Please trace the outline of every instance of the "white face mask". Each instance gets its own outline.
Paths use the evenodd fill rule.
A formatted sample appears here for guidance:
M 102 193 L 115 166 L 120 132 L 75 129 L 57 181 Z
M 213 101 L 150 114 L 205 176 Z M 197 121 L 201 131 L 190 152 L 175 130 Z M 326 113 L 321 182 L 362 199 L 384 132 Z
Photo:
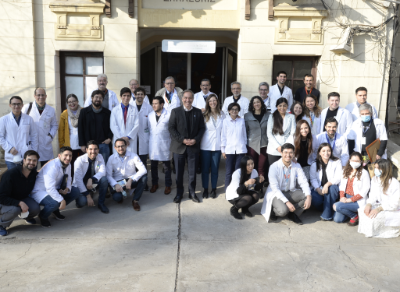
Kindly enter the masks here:
M 360 162 L 356 162 L 350 161 L 350 164 L 353 169 L 358 169 L 361 165 L 361 163 Z

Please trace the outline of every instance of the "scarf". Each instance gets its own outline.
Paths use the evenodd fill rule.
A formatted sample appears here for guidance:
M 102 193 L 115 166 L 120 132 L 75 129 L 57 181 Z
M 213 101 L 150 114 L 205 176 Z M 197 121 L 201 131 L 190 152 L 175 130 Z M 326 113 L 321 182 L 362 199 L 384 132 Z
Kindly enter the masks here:
M 75 128 L 79 127 L 78 126 L 78 121 L 81 109 L 81 108 L 78 104 L 78 107 L 75 115 L 69 107 L 67 109 L 68 113 L 68 117 L 70 118 L 72 126 Z

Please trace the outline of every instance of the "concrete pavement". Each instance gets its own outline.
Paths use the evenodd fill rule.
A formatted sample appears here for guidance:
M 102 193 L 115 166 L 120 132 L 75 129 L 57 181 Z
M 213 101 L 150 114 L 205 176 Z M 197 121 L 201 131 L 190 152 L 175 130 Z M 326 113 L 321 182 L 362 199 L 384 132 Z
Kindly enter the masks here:
M 0 291 L 7 291 L 304 291 L 398 291 L 400 283 L 400 239 L 369 239 L 357 233 L 357 228 L 331 222 L 321 222 L 317 212 L 310 210 L 302 216 L 305 225 L 299 226 L 287 220 L 282 220 L 268 225 L 260 213 L 262 200 L 250 210 L 257 216 L 239 221 L 229 215 L 230 204 L 225 200 L 223 183 L 225 164 L 221 162 L 217 199 L 208 199 L 198 205 L 185 198 L 179 206 L 171 202 L 176 192 L 175 184 L 171 195 L 164 195 L 162 186 L 155 194 L 145 192 L 140 202 L 143 211 L 135 212 L 130 204 L 131 196 L 122 204 L 117 204 L 110 199 L 106 201 L 111 213 L 103 214 L 96 208 L 77 209 L 72 203 L 63 213 L 67 218 L 62 222 L 51 219 L 52 228 L 43 228 L 39 225 L 29 226 L 19 219 L 13 223 L 9 236 L 0 239 Z M 202 195 L 201 178 L 198 174 L 198 197 Z

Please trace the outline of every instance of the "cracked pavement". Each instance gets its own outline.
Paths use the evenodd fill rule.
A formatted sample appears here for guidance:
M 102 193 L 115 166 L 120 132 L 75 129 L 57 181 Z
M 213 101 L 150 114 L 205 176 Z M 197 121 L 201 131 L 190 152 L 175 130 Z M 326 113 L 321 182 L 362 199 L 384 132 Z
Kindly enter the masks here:
M 397 291 L 400 284 L 400 239 L 369 239 L 358 233 L 356 228 L 341 224 L 319 221 L 319 214 L 311 209 L 301 216 L 305 224 L 300 227 L 286 219 L 268 225 L 260 213 L 262 201 L 250 209 L 257 216 L 239 221 L 229 215 L 230 204 L 225 200 L 223 183 L 225 164 L 221 161 L 217 200 L 207 199 L 198 205 L 187 199 L 187 193 L 179 207 L 172 202 L 176 189 L 169 196 L 163 195 L 163 187 L 153 194 L 145 192 L 140 202 L 143 211 L 135 212 L 130 204 L 131 196 L 121 204 L 117 204 L 108 198 L 106 202 L 111 214 L 103 214 L 96 208 L 76 209 L 73 203 L 63 213 L 67 218 L 62 222 L 51 219 L 52 228 L 43 228 L 39 225 L 31 226 L 19 219 L 12 224 L 9 236 L 0 239 L 0 291 L 7 291 L 210 291 Z M 197 196 L 202 197 L 201 176 L 197 175 Z M 160 185 L 164 186 L 163 175 L 160 169 Z

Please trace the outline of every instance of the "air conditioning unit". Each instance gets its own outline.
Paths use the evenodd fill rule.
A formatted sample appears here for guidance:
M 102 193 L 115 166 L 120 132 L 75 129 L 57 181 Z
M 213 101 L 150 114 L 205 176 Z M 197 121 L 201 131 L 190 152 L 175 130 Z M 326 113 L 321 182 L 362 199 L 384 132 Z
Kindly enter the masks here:
M 347 53 L 351 51 L 351 45 L 353 37 L 353 33 L 351 27 L 347 27 L 344 32 L 340 39 L 338 44 L 336 45 L 331 46 L 330 51 L 332 51 L 335 53 L 339 54 L 343 53 Z

